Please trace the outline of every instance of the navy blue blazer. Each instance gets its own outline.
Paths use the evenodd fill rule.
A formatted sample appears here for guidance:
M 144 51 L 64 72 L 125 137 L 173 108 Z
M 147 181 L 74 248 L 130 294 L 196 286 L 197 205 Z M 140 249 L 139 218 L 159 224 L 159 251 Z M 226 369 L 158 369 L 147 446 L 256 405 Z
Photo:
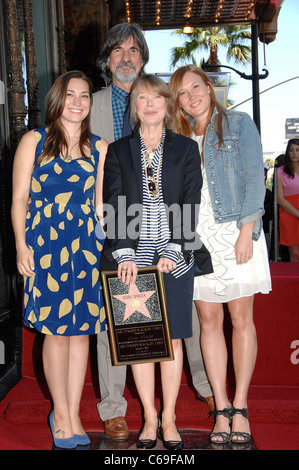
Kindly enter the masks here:
M 196 239 L 198 248 L 194 252 L 196 264 L 200 270 L 196 274 L 205 274 L 213 271 L 209 252 L 199 240 L 195 230 L 198 216 L 202 183 L 201 164 L 198 145 L 193 139 L 166 130 L 163 152 L 162 177 L 162 189 L 164 202 L 168 208 L 175 207 L 179 209 L 177 213 L 170 211 L 168 221 L 171 236 L 169 243 L 180 245 L 184 258 L 188 262 Z M 141 226 L 142 212 L 134 212 L 135 208 L 142 207 L 142 169 L 139 131 L 135 130 L 131 135 L 109 144 L 104 169 L 103 199 L 105 208 L 111 208 L 111 213 L 106 215 L 107 225 L 107 236 L 103 250 L 103 255 L 112 262 L 112 252 L 124 248 L 133 248 L 136 252 Z M 134 229 L 135 237 L 130 237 L 127 228 L 130 223 Z M 108 269 L 116 269 L 116 263 L 114 262 Z M 183 217 L 183 213 L 187 208 L 186 217 Z

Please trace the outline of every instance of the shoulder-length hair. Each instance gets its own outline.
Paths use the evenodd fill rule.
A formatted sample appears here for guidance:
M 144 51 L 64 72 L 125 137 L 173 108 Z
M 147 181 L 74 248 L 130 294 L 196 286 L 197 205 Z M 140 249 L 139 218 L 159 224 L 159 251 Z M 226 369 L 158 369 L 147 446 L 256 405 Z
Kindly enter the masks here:
M 88 77 L 81 71 L 71 71 L 63 74 L 58 77 L 49 91 L 46 97 L 45 103 L 46 107 L 45 127 L 47 128 L 47 134 L 42 152 L 38 159 L 37 163 L 40 163 L 44 158 L 54 156 L 55 158 L 64 153 L 68 147 L 65 128 L 61 122 L 60 118 L 63 112 L 69 83 L 71 79 L 75 78 L 84 80 L 87 83 L 92 105 L 92 84 Z M 86 153 L 86 148 L 90 148 L 90 140 L 91 136 L 90 123 L 90 112 L 81 123 L 81 133 L 79 141 L 79 147 L 81 154 L 84 158 L 90 158 Z
M 294 178 L 294 170 L 289 154 L 290 147 L 292 144 L 297 145 L 299 146 L 299 140 L 298 138 L 294 138 L 289 140 L 287 146 L 286 151 L 284 157 L 284 167 L 283 171 L 291 178 Z
M 135 23 L 120 23 L 109 29 L 104 39 L 104 40 L 97 63 L 101 73 L 101 74 L 108 86 L 112 81 L 112 74 L 108 65 L 108 61 L 110 54 L 115 47 L 121 44 L 132 36 L 137 43 L 140 49 L 141 58 L 143 63 L 139 74 L 144 74 L 144 68 L 149 60 L 149 50 L 143 33 L 139 25 Z
M 186 65 L 188 66 L 183 66 L 177 69 L 173 74 L 170 81 L 170 85 L 174 98 L 174 113 L 173 118 L 174 120 L 175 132 L 182 134 L 189 137 L 191 136 L 193 118 L 184 111 L 179 102 L 179 99 L 182 81 L 184 76 L 187 72 L 192 72 L 199 76 L 205 84 L 209 87 L 210 93 L 210 109 L 208 119 L 206 126 L 206 128 L 209 124 L 215 108 L 216 106 L 217 112 L 214 123 L 214 129 L 219 139 L 220 147 L 223 142 L 222 121 L 224 116 L 227 120 L 225 108 L 218 102 L 216 100 L 215 92 L 211 81 L 207 75 L 198 67 L 194 65 Z
M 151 74 L 145 74 L 138 77 L 135 81 L 132 88 L 130 98 L 130 116 L 132 127 L 141 124 L 137 113 L 136 105 L 137 95 L 141 87 L 142 88 L 151 93 L 155 93 L 162 96 L 166 99 L 166 114 L 164 124 L 166 128 L 173 129 L 173 99 L 171 91 L 168 84 L 163 81 L 162 79 L 155 75 Z

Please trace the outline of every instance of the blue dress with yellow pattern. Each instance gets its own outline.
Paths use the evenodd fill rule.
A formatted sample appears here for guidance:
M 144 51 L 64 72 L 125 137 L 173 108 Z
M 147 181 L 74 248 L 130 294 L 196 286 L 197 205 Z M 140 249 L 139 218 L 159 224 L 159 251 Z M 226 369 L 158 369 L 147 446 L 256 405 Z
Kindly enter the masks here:
M 99 274 L 99 267 L 104 238 L 93 203 L 94 188 L 97 172 L 101 139 L 93 135 L 91 141 L 91 159 L 81 158 L 67 161 L 61 157 L 44 159 L 40 164 L 35 164 L 32 174 L 30 194 L 32 201 L 26 218 L 26 243 L 33 254 L 35 266 L 35 277 L 25 277 L 24 289 L 23 314 L 24 324 L 46 334 L 69 336 L 96 334 L 105 328 L 105 314 Z M 46 129 L 37 129 L 35 133 L 37 142 L 35 163 L 42 151 L 46 135 Z

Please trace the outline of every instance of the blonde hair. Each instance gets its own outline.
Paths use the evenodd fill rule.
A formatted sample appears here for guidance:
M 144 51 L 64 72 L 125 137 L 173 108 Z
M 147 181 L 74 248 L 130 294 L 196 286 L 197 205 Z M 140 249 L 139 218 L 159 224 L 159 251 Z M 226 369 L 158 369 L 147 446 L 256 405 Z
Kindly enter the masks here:
M 210 109 L 205 130 L 209 124 L 215 107 L 216 107 L 218 112 L 215 118 L 214 125 L 214 129 L 220 141 L 220 147 L 223 142 L 222 121 L 223 115 L 227 119 L 226 110 L 217 102 L 212 82 L 206 74 L 199 67 L 192 65 L 186 65 L 188 66 L 183 66 L 177 69 L 172 76 L 169 85 L 174 97 L 174 112 L 173 116 L 175 132 L 191 137 L 192 127 L 190 123 L 190 117 L 192 122 L 192 117 L 187 115 L 179 103 L 179 93 L 184 75 L 188 72 L 192 72 L 199 76 L 206 86 L 208 86 L 210 91 Z
M 156 93 L 160 96 L 163 96 L 166 100 L 166 114 L 164 123 L 165 127 L 173 130 L 173 112 L 174 106 L 172 94 L 169 85 L 156 75 L 150 74 L 145 74 L 138 77 L 134 83 L 131 91 L 130 100 L 130 113 L 131 123 L 133 127 L 140 124 L 140 121 L 137 114 L 136 103 L 139 86 L 145 88 L 148 92 L 152 93 Z

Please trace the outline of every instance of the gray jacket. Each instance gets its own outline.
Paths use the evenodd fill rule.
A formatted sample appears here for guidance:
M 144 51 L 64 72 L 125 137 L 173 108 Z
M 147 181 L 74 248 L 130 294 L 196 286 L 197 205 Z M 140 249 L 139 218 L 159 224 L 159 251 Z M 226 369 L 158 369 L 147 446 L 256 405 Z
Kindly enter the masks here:
M 114 133 L 112 107 L 112 85 L 99 91 L 93 94 L 93 102 L 91 110 L 91 129 L 92 133 L 104 139 L 109 143 L 114 142 Z

